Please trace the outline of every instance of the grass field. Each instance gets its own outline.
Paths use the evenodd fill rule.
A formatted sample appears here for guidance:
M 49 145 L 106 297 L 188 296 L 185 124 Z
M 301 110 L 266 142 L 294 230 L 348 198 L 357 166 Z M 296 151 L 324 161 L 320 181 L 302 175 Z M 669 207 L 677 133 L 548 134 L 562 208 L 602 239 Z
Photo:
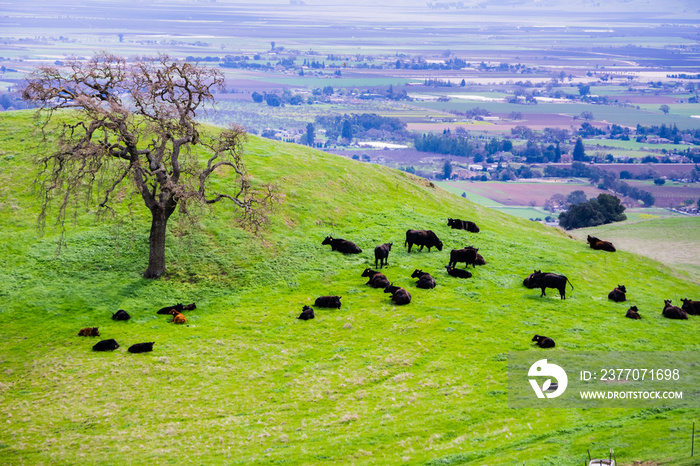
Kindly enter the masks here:
M 509 409 L 506 354 L 533 349 L 532 334 L 550 335 L 558 343 L 554 350 L 539 350 L 543 358 L 574 351 L 698 351 L 699 318 L 672 322 L 659 316 L 663 299 L 700 298 L 700 285 L 678 276 L 666 265 L 623 250 L 612 255 L 591 249 L 558 230 L 485 208 L 408 174 L 292 145 L 251 137 L 245 155 L 254 183 L 275 181 L 282 199 L 261 239 L 237 228 L 234 213 L 218 204 L 197 229 L 171 223 L 165 276 L 157 280 L 144 280 L 149 220 L 135 203 L 136 217 L 121 224 L 97 223 L 91 208 L 69 224 L 66 248 L 57 256 L 55 227 L 40 237 L 35 228 L 39 202 L 29 189 L 36 150 L 32 145 L 32 123 L 27 112 L 5 112 L 0 117 L 3 152 L 0 156 L 0 257 L 6 265 L 0 272 L 0 464 L 272 464 L 581 465 L 589 447 L 593 453 L 614 449 L 621 464 L 645 460 L 688 466 L 690 425 L 699 411 L 684 408 L 616 409 Z M 372 247 L 394 241 L 385 274 L 414 297 L 409 306 L 394 306 L 383 292 L 366 286 L 360 272 L 373 264 Z M 444 269 L 450 250 L 467 242 L 475 245 L 487 261 L 468 281 L 448 277 Z M 566 274 L 576 288 L 563 301 L 551 289 L 545 298 L 521 285 L 533 268 Z M 443 251 L 406 252 L 402 242 L 407 228 L 433 229 L 446 245 Z M 622 316 L 628 306 L 607 301 L 607 292 L 620 282 L 626 284 L 645 319 L 632 322 Z M 340 310 L 316 309 L 316 320 L 297 321 L 302 306 L 322 295 L 342 295 Z M 76 336 L 80 327 L 99 326 L 102 338 L 115 338 L 122 346 L 112 354 L 91 352 L 95 340 Z M 185 326 L 174 326 L 154 312 L 164 305 L 197 302 Z M 365 250 L 361 255 L 345 256 L 319 244 L 329 234 L 352 240 Z M 432 273 L 439 285 L 433 290 L 418 290 L 410 276 L 416 267 Z M 482 228 L 477 235 L 446 227 L 447 216 L 472 219 Z M 153 353 L 133 355 L 125 351 L 130 344 L 155 341 Z M 119 308 L 134 316 L 127 322 L 113 322 L 109 316 Z

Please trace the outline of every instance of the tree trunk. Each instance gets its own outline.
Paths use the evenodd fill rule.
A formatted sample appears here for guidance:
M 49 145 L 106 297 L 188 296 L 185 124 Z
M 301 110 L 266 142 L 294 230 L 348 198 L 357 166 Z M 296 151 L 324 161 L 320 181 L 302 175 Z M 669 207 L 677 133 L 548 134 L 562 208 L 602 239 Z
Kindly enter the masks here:
M 144 275 L 145 278 L 159 278 L 165 271 L 165 249 L 166 227 L 169 216 L 161 209 L 157 208 L 152 210 L 152 223 L 149 240 L 149 262 L 148 267 Z

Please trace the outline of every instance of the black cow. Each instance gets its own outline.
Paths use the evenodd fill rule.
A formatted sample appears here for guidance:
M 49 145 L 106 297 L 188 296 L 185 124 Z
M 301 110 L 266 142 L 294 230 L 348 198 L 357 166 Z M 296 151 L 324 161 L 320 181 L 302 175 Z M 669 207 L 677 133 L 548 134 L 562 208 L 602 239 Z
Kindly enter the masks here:
M 700 301 L 695 301 L 687 299 L 680 299 L 683 303 L 681 309 L 685 311 L 689 315 L 700 315 Z
M 451 276 L 458 278 L 471 278 L 472 274 L 468 271 L 463 269 L 457 269 L 448 265 L 449 266 L 446 266 L 447 273 Z
M 111 351 L 117 349 L 120 345 L 113 339 L 109 339 L 107 340 L 103 340 L 97 343 L 92 347 L 93 351 Z
M 409 304 L 411 300 L 411 297 L 408 291 L 400 287 L 391 285 L 385 288 L 384 292 L 393 294 L 391 299 L 395 302 L 394 303 L 398 305 L 402 305 Z
M 436 283 L 433 277 L 428 273 L 424 272 L 421 270 L 416 269 L 411 276 L 413 278 L 419 278 L 415 285 L 419 288 L 428 289 L 432 289 L 436 287 Z
M 448 266 L 452 267 L 456 266 L 458 262 L 465 262 L 465 267 L 471 264 L 475 269 L 478 250 L 479 249 L 469 246 L 462 249 L 455 249 L 451 250 L 450 254 L 450 258 Z
M 310 307 L 304 304 L 301 315 L 296 319 L 306 320 L 315 319 L 314 310 Z
M 545 292 L 545 288 L 555 288 L 559 291 L 561 299 L 565 299 L 565 293 L 567 281 L 573 290 L 573 286 L 566 276 L 549 273 L 543 273 L 540 271 L 535 270 L 528 278 L 529 288 L 541 288 L 542 291 L 541 296 L 546 296 Z
M 196 304 L 192 303 L 188 305 L 184 305 L 181 303 L 179 303 L 173 306 L 167 306 L 157 311 L 157 315 L 158 314 L 166 315 L 171 313 L 169 312 L 174 309 L 178 311 L 179 312 L 181 312 L 185 310 L 192 310 L 196 309 Z
M 381 269 L 384 265 L 388 265 L 388 256 L 391 249 L 393 243 L 386 243 L 379 246 L 375 247 L 374 251 L 375 259 L 375 269 L 378 262 Z
M 322 243 L 322 245 L 331 245 L 332 251 L 338 251 L 345 254 L 358 254 L 362 252 L 362 250 L 352 242 L 343 239 L 337 238 L 332 238 L 331 236 L 327 236 Z
M 610 252 L 617 252 L 614 246 L 611 242 L 602 240 L 598 238 L 588 235 L 587 239 L 590 248 L 597 250 L 602 250 Z
M 624 285 L 618 285 L 618 287 L 617 287 L 611 291 L 608 295 L 608 299 L 612 300 L 616 302 L 622 302 L 626 301 L 626 289 Z
M 474 264 L 475 265 L 479 265 L 479 266 L 487 264 L 486 263 L 486 262 L 482 255 L 478 253 L 476 254 L 476 258 Z
M 387 277 L 383 274 L 370 268 L 366 268 L 361 276 L 364 277 L 368 277 L 368 281 L 365 285 L 369 285 L 374 288 L 385 288 L 391 284 Z
M 531 341 L 536 342 L 537 345 L 541 348 L 551 348 L 555 347 L 555 343 L 553 339 L 545 336 L 535 335 L 534 336 Z
M 480 230 L 478 226 L 474 222 L 465 220 L 456 219 L 448 218 L 448 222 L 447 226 L 449 226 L 453 229 L 461 229 L 466 230 L 469 232 L 478 233 Z
M 689 319 L 686 312 L 680 308 L 676 306 L 671 305 L 671 300 L 664 300 L 665 304 L 662 313 L 663 316 L 670 319 L 685 320 Z
M 420 251 L 422 251 L 423 247 L 427 247 L 429 252 L 432 247 L 436 247 L 438 251 L 442 251 L 443 244 L 432 230 L 406 230 L 406 236 L 405 245 L 408 245 L 408 252 L 410 253 L 413 244 L 420 246 Z
M 342 297 L 338 296 L 322 296 L 315 299 L 315 307 L 328 308 L 335 308 L 340 309 L 341 305 L 340 298 Z
M 153 349 L 154 342 L 147 342 L 145 343 L 138 343 L 130 346 L 127 351 L 131 353 L 140 353 L 151 352 Z
M 98 327 L 87 327 L 89 328 L 84 328 L 79 331 L 78 336 L 100 336 L 99 332 Z
M 636 306 L 631 306 L 628 310 L 625 316 L 625 317 L 633 319 L 641 319 L 641 317 L 638 312 L 638 310 Z
M 124 321 L 128 320 L 132 317 L 124 310 L 119 310 L 111 316 L 113 320 Z

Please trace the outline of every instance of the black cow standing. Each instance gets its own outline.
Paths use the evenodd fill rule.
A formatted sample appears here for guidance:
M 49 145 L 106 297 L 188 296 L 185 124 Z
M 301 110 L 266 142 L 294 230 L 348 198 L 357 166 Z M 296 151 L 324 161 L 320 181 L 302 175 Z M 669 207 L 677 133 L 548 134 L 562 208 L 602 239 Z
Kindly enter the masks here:
M 340 309 L 341 305 L 340 298 L 342 297 L 338 296 L 322 296 L 315 299 L 315 307 L 330 308 L 335 308 Z
M 334 238 L 328 235 L 321 244 L 324 245 L 331 245 L 332 251 L 338 251 L 345 254 L 358 254 L 362 252 L 360 248 L 350 241 L 338 238 Z
M 626 301 L 626 287 L 623 285 L 618 285 L 616 288 L 611 291 L 608 295 L 608 299 L 612 300 L 616 302 L 622 302 Z
M 383 274 L 370 268 L 366 268 L 361 275 L 363 277 L 368 277 L 368 281 L 365 285 L 369 285 L 374 288 L 385 288 L 391 284 L 387 277 Z
M 95 351 L 111 351 L 117 349 L 120 345 L 113 339 L 109 339 L 107 340 L 103 340 L 95 344 L 92 348 Z
M 471 278 L 472 274 L 468 271 L 463 269 L 459 269 L 452 267 L 448 265 L 449 266 L 446 266 L 447 273 L 451 276 L 458 278 Z
M 375 269 L 377 266 L 378 262 L 381 269 L 384 265 L 388 265 L 388 256 L 391 249 L 393 243 L 385 243 L 381 245 L 374 248 L 374 252 L 375 258 Z
M 427 247 L 429 252 L 432 247 L 436 247 L 438 251 L 442 251 L 443 244 L 432 230 L 407 230 L 406 235 L 405 245 L 408 245 L 408 251 L 410 254 L 411 248 L 414 244 L 420 247 L 420 251 L 422 251 L 423 247 Z
M 314 310 L 310 307 L 304 304 L 301 315 L 296 319 L 306 320 L 315 319 Z
M 133 345 L 129 347 L 127 351 L 131 353 L 138 353 L 151 352 L 153 349 L 154 342 L 148 342 L 144 343 L 138 343 Z
M 642 319 L 638 312 L 638 310 L 636 306 L 631 306 L 628 310 L 625 316 L 625 317 L 638 320 L 638 319 Z
M 411 297 L 408 291 L 398 286 L 390 285 L 385 288 L 384 293 L 392 293 L 392 299 L 396 305 L 405 305 L 410 303 Z
M 415 285 L 419 288 L 426 289 L 432 289 L 436 287 L 436 283 L 433 277 L 428 273 L 424 272 L 421 270 L 416 269 L 411 276 L 413 278 L 419 278 Z
M 450 258 L 448 266 L 452 267 L 456 266 L 458 262 L 465 262 L 465 268 L 470 264 L 475 268 L 476 264 L 476 260 L 478 252 L 478 248 L 474 248 L 470 246 L 467 247 L 462 249 L 457 249 L 451 250 L 450 254 Z
M 546 296 L 545 292 L 545 288 L 555 288 L 559 291 L 561 299 L 565 299 L 566 284 L 568 283 L 573 289 L 573 286 L 566 276 L 549 273 L 543 273 L 540 271 L 536 270 L 527 278 L 528 282 L 527 287 L 532 289 L 535 288 L 541 288 L 542 291 L 541 296 Z
M 662 313 L 663 316 L 670 319 L 683 320 L 688 320 L 687 313 L 680 308 L 676 306 L 671 305 L 671 300 L 664 300 L 665 304 Z
M 480 230 L 478 226 L 474 222 L 465 220 L 456 219 L 448 218 L 447 226 L 449 226 L 453 229 L 461 229 L 466 230 L 469 232 L 478 233 Z
M 687 299 L 681 299 L 682 303 L 683 301 L 682 310 L 684 311 L 689 315 L 700 315 L 700 301 L 695 301 Z
M 111 316 L 113 320 L 121 321 L 125 321 L 130 319 L 132 317 L 124 310 L 119 310 Z
M 538 335 L 534 335 L 534 336 L 531 341 L 536 342 L 536 344 L 541 348 L 551 348 L 555 347 L 555 343 L 553 339 L 545 336 Z

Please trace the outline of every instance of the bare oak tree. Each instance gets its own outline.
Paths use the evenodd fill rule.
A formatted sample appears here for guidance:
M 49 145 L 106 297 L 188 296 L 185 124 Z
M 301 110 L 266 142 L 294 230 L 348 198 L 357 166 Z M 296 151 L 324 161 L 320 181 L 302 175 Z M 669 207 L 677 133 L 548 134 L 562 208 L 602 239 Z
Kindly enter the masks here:
M 251 185 L 242 158 L 242 145 L 247 135 L 241 127 L 233 126 L 210 138 L 202 134 L 195 118 L 204 106 L 214 102 L 213 90 L 224 85 L 223 75 L 218 71 L 195 63 L 176 61 L 164 55 L 157 58 L 132 61 L 106 53 L 101 53 L 86 61 L 74 61 L 63 67 L 47 66 L 38 68 L 29 79 L 23 91 L 24 98 L 39 105 L 37 116 L 44 122 L 45 134 L 57 136 L 48 154 L 40 158 L 38 181 L 43 197 L 40 224 L 43 228 L 49 209 L 57 203 L 59 224 L 63 227 L 68 209 L 80 200 L 95 201 L 102 210 L 113 210 L 111 206 L 124 198 L 124 191 L 133 190 L 140 195 L 152 218 L 149 242 L 149 262 L 144 277 L 158 278 L 165 272 L 165 243 L 167 222 L 177 208 L 182 215 L 191 215 L 187 206 L 212 204 L 225 199 L 232 202 L 240 211 L 243 225 L 257 231 L 266 220 L 267 207 L 275 200 L 271 185 L 255 191 Z M 212 174 L 225 167 L 236 175 L 236 181 L 228 186 L 230 192 L 208 192 L 208 182 Z M 57 110 L 72 109 L 57 119 Z

